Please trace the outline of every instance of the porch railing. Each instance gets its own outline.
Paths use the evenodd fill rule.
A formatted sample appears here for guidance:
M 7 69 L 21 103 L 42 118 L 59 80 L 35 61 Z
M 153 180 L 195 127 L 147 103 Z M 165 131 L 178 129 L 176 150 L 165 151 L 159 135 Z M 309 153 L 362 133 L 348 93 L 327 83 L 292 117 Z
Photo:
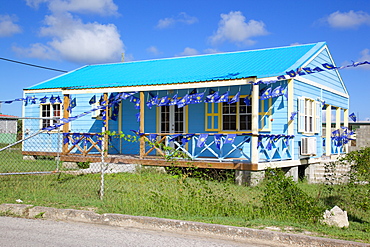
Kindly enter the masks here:
M 63 155 L 74 154 L 80 154 L 85 156 L 89 154 L 100 154 L 102 151 L 101 147 L 102 143 L 102 135 L 97 133 L 64 133 L 63 136 L 63 144 L 67 144 L 68 142 L 68 148 L 64 153 L 63 151 Z
M 143 159 L 155 156 L 161 156 L 170 159 L 187 159 L 197 161 L 235 162 L 245 162 L 247 163 L 251 161 L 251 134 L 237 134 L 233 142 L 226 142 L 227 135 L 223 134 L 216 140 L 215 135 L 221 135 L 217 133 L 208 133 L 208 136 L 202 145 L 198 145 L 201 137 L 201 133 L 189 134 L 160 133 L 142 133 L 138 135 L 145 139 L 146 144 L 144 152 L 140 153 L 140 157 Z M 281 135 L 258 134 L 258 144 L 259 162 L 266 162 L 288 160 L 292 159 L 292 154 L 291 139 L 295 136 Z M 101 149 L 102 135 L 95 133 L 68 133 L 64 134 L 63 143 L 68 143 L 68 150 L 63 155 L 77 154 L 84 155 L 101 153 Z M 137 154 L 140 152 L 138 145 Z M 121 154 L 126 154 L 124 149 Z
M 199 133 L 193 134 L 190 138 L 186 139 L 187 134 L 180 136 L 177 134 L 161 134 L 157 133 L 158 137 L 154 140 L 149 139 L 150 134 L 146 133 L 143 137 L 151 144 L 142 156 L 142 158 L 152 155 L 158 154 L 172 159 L 185 158 L 192 160 L 212 161 L 225 162 L 235 161 L 244 162 L 250 162 L 251 158 L 251 147 L 250 142 L 251 138 L 251 134 L 238 134 L 234 142 L 225 144 L 226 135 L 221 136 L 219 144 L 217 144 L 213 136 L 217 134 L 210 133 L 202 148 L 198 146 L 200 135 Z M 292 159 L 292 150 L 290 143 L 293 136 L 281 135 L 266 135 L 262 134 L 257 136 L 259 139 L 258 144 L 259 162 L 265 162 L 287 160 Z M 185 154 L 179 156 L 178 153 Z M 158 153 L 153 154 L 154 150 Z

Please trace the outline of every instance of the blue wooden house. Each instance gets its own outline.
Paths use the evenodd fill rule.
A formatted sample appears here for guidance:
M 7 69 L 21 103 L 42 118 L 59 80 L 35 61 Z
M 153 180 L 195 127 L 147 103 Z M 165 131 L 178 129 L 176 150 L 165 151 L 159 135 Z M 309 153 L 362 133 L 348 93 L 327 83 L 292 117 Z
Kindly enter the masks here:
M 163 59 L 109 64 L 89 65 L 24 89 L 24 96 L 31 102 L 24 106 L 24 117 L 53 117 L 57 119 L 25 119 L 24 129 L 30 129 L 34 126 L 48 131 L 28 140 L 23 145 L 23 155 L 54 155 L 61 151 L 61 159 L 65 161 L 95 161 L 102 150 L 106 150 L 106 162 L 126 162 L 163 166 L 169 165 L 202 167 L 222 169 L 235 169 L 243 179 L 259 175 L 268 167 L 282 167 L 297 173 L 299 169 L 345 151 L 346 144 L 335 137 L 343 135 L 348 124 L 349 95 L 327 47 L 325 42 L 274 48 Z M 181 151 L 184 159 L 175 156 L 176 162 L 167 162 L 160 157 L 171 154 L 171 150 Z M 115 138 L 101 133 L 106 130 L 124 133 L 126 138 Z M 34 142 L 49 142 L 52 148 L 34 145 Z M 127 142 L 129 135 L 137 136 L 139 142 Z M 328 128 L 323 132 L 322 124 L 324 119 Z M 331 129 L 334 114 L 336 131 Z M 172 148 L 163 150 L 164 145 Z M 149 145 L 154 142 L 161 145 Z M 58 137 L 61 132 L 64 138 Z

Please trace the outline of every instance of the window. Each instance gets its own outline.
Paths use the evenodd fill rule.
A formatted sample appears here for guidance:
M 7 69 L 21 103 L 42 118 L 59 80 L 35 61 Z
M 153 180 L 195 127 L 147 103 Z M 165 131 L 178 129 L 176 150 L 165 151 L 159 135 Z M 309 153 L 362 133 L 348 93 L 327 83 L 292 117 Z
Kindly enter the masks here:
M 313 116 L 314 110 L 314 101 L 309 99 L 305 99 L 304 102 L 304 129 L 306 133 L 310 133 L 313 132 L 313 127 L 314 114 Z
M 311 133 L 318 133 L 320 132 L 321 124 L 321 103 L 317 101 L 308 98 L 300 97 L 302 98 L 298 98 L 298 107 L 299 119 L 298 126 L 299 124 L 298 132 Z
M 205 103 L 205 131 L 228 131 L 226 132 L 235 131 L 240 131 L 242 132 L 251 131 L 252 127 L 252 116 L 251 95 L 245 95 L 240 98 L 238 102 L 232 104 L 222 103 Z M 259 131 L 271 131 L 271 124 L 270 117 L 272 113 L 272 98 L 264 100 L 260 100 L 259 105 Z M 248 96 L 250 104 L 248 106 L 244 101 L 246 96 L 247 98 Z
M 185 107 L 179 108 L 176 106 L 160 106 L 160 132 L 163 133 L 184 133 L 185 131 Z
M 251 105 L 247 106 L 244 101 L 244 98 L 240 98 L 238 102 L 232 104 L 222 103 L 222 130 L 242 131 L 247 130 L 251 130 Z
M 61 118 L 61 104 L 43 104 L 39 107 L 41 107 L 41 117 L 44 118 Z M 51 126 L 58 123 L 58 120 L 54 119 L 42 119 L 41 126 L 43 128 L 47 128 L 45 127 Z

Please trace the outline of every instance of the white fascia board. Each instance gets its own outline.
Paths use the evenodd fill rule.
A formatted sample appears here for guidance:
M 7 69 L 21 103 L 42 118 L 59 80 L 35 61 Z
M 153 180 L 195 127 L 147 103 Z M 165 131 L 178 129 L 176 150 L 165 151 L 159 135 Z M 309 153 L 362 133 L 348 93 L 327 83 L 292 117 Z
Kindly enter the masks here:
M 23 90 L 25 94 L 39 93 L 54 92 L 62 92 L 62 89 L 60 88 L 54 88 L 52 89 L 37 89 L 29 90 L 25 89 Z
M 146 91 L 152 91 L 169 90 L 180 89 L 199 88 L 218 87 L 231 86 L 246 85 L 250 84 L 251 79 L 237 79 L 233 80 L 212 81 L 202 82 L 180 83 L 169 84 L 155 85 L 132 86 L 124 87 L 116 87 L 100 88 L 78 89 L 72 89 L 62 90 L 63 94 L 78 94 L 97 93 L 106 92 L 104 93 L 115 92 L 123 92 Z

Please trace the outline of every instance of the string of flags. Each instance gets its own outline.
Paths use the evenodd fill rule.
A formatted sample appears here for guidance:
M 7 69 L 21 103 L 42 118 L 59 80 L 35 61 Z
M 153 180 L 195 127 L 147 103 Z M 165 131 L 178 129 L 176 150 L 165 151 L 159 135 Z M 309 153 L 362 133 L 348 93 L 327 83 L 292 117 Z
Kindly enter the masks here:
M 349 116 L 353 122 L 356 122 L 357 120 L 357 118 L 355 114 L 353 113 L 352 112 Z
M 331 64 L 327 63 L 320 64 L 322 67 L 317 66 L 314 68 L 306 67 L 302 68 L 298 68 L 295 70 L 286 71 L 284 75 L 277 76 L 276 79 L 265 81 L 267 80 L 260 80 L 256 82 L 250 81 L 249 84 L 264 84 L 268 85 L 280 81 L 299 76 L 321 72 L 328 70 L 342 69 L 346 68 L 355 67 L 363 65 L 368 64 L 370 65 L 370 61 L 365 61 L 361 62 L 354 62 L 351 64 L 344 66 L 337 67 Z M 204 95 L 204 93 L 197 94 L 193 92 L 189 94 L 184 96 L 179 102 L 176 94 L 173 98 L 169 98 L 166 96 L 159 101 L 158 96 L 152 96 L 151 100 L 146 103 L 149 108 L 154 105 L 165 105 L 170 104 L 175 102 L 180 106 L 185 103 L 185 105 L 190 103 L 202 103 L 201 99 Z M 26 96 L 28 97 L 13 99 L 15 100 L 0 101 L 0 103 L 10 104 L 17 101 L 24 101 L 25 105 L 32 104 L 37 104 L 37 100 L 41 103 L 46 103 L 48 99 L 51 104 L 62 103 L 60 96 L 53 96 L 49 97 L 45 96 L 42 98 L 37 98 L 34 96 Z M 227 102 L 227 95 L 225 95 L 227 92 L 223 95 L 219 96 L 217 91 L 207 96 L 204 102 L 209 103 L 216 103 Z M 268 91 L 261 95 L 264 97 L 268 95 L 272 97 L 276 97 L 276 94 L 280 95 L 284 93 L 282 88 L 278 87 L 272 92 Z M 130 97 L 133 93 L 124 93 L 119 96 L 123 99 Z M 89 102 L 91 104 L 96 101 L 95 95 Z M 272 90 L 268 88 L 267 90 Z
M 291 112 L 290 120 L 294 120 L 295 117 L 298 113 L 298 111 L 294 111 L 296 112 Z
M 1 103 L 9 104 L 20 101 L 23 101 L 25 106 L 29 105 L 30 104 L 37 104 L 38 102 L 42 104 L 47 103 L 48 98 L 51 104 L 60 103 L 62 103 L 60 96 L 56 96 L 54 97 L 53 95 L 50 97 L 45 96 L 41 98 L 37 98 L 34 96 L 27 96 L 24 98 L 18 98 L 13 100 L 1 101 L 0 102 Z
M 178 98 L 178 94 L 176 94 L 172 97 L 164 96 L 160 99 L 158 95 L 153 95 L 153 93 L 149 91 L 149 100 L 145 103 L 150 110 L 154 106 L 178 105 L 176 107 L 181 108 L 189 104 L 210 103 L 222 103 L 233 104 L 239 101 L 241 92 L 239 90 L 233 97 L 229 96 L 230 92 L 228 91 L 222 94 L 221 93 L 211 88 L 209 90 L 209 94 L 205 96 L 205 92 L 197 93 L 195 89 L 181 98 Z M 259 99 L 263 100 L 284 95 L 287 98 L 287 88 L 280 85 L 274 88 L 270 87 L 262 90 L 260 94 L 261 98 Z M 247 106 L 251 106 L 251 92 L 244 97 L 243 101 Z
M 298 68 L 295 70 L 286 71 L 284 75 L 277 76 L 276 79 L 266 81 L 262 80 L 260 80 L 256 82 L 252 81 L 248 82 L 251 84 L 259 85 L 260 84 L 264 84 L 268 85 L 274 83 L 278 81 L 284 80 L 296 77 L 296 76 L 300 76 L 310 74 L 317 73 L 329 70 L 333 70 L 337 69 L 338 70 L 347 68 L 360 66 L 362 65 L 369 64 L 370 66 L 370 62 L 365 60 L 366 61 L 360 62 L 354 62 L 351 64 L 344 66 L 337 67 L 331 64 L 327 63 L 325 63 L 321 64 L 322 67 L 317 66 L 314 68 L 306 67 L 302 68 Z
M 126 99 L 136 93 L 137 92 L 132 92 L 134 93 L 119 93 L 117 94 L 109 97 L 108 102 L 104 100 L 103 95 L 99 101 L 100 105 L 88 111 L 86 111 L 78 115 L 72 117 L 66 118 L 61 118 L 59 123 L 41 129 L 43 130 L 50 131 L 58 128 L 70 122 L 80 118 L 95 111 L 100 110 L 105 110 L 103 111 L 102 112 L 102 120 L 106 120 L 107 118 L 105 109 L 112 107 L 113 107 L 113 113 L 112 115 L 113 117 L 118 115 L 118 103 L 124 99 Z M 94 96 L 90 99 L 89 103 L 92 104 L 96 103 L 96 96 Z M 69 105 L 70 111 L 74 106 L 75 108 L 75 103 L 73 103 Z
M 334 146 L 339 147 L 340 147 L 346 144 L 351 140 L 355 140 L 350 138 L 352 134 L 353 136 L 354 132 L 348 129 L 348 128 L 344 126 L 340 128 L 343 130 L 341 132 L 340 129 L 338 129 L 333 131 L 331 136 L 334 143 Z
M 203 101 L 204 93 L 206 92 L 198 93 L 195 88 L 192 92 L 179 99 L 177 93 L 172 97 L 165 96 L 160 99 L 150 93 L 151 98 L 146 103 L 147 107 L 151 109 L 155 105 L 159 106 L 168 105 L 176 105 L 180 108 L 189 104 L 208 103 L 225 103 L 232 104 L 238 102 L 240 97 L 240 92 L 237 92 L 229 101 L 229 90 L 220 96 L 218 92 L 211 89 L 209 93 Z M 67 119 L 63 118 L 61 119 L 61 123 L 43 129 L 51 130 L 59 127 L 64 124 L 86 115 L 94 111 L 104 109 L 107 107 L 113 107 L 111 119 L 116 120 L 118 115 L 119 107 L 118 103 L 122 100 L 130 98 L 130 102 L 134 103 L 136 109 L 140 109 L 140 99 L 132 95 L 138 92 L 134 92 L 130 93 L 119 93 L 111 94 L 108 101 L 108 106 L 102 98 L 99 100 L 100 106 L 78 115 Z M 310 67 L 299 68 L 295 70 L 286 71 L 286 75 L 277 76 L 275 80 L 264 81 L 260 80 L 256 82 L 251 81 L 250 84 L 266 84 L 266 85 L 298 76 L 316 73 L 328 70 L 342 69 L 351 67 L 355 67 L 366 64 L 370 64 L 369 60 L 361 62 L 354 62 L 349 65 L 338 67 L 328 63 L 323 63 L 321 67 L 310 68 Z M 12 100 L 0 101 L 0 103 L 10 104 L 19 101 L 23 101 L 25 105 L 41 103 L 42 104 L 47 103 L 48 99 L 51 104 L 62 103 L 60 96 L 52 96 L 50 97 L 45 96 L 41 98 L 38 98 L 34 96 L 27 96 L 24 98 L 19 98 Z M 280 86 L 278 86 L 273 89 L 272 87 L 267 87 L 260 93 L 261 99 L 266 99 L 283 95 L 287 98 L 287 89 Z M 70 103 L 67 109 L 71 114 L 73 109 L 77 106 L 76 98 L 70 99 Z M 244 98 L 245 105 L 250 105 L 251 94 Z M 352 113 L 348 116 L 355 122 L 357 121 L 356 114 Z M 96 103 L 96 96 L 94 95 L 89 102 L 90 105 Z M 294 119 L 297 112 L 292 112 L 290 119 Z M 140 113 L 136 113 L 136 117 L 138 122 L 140 121 Z M 106 121 L 105 110 L 102 114 L 102 119 Z

